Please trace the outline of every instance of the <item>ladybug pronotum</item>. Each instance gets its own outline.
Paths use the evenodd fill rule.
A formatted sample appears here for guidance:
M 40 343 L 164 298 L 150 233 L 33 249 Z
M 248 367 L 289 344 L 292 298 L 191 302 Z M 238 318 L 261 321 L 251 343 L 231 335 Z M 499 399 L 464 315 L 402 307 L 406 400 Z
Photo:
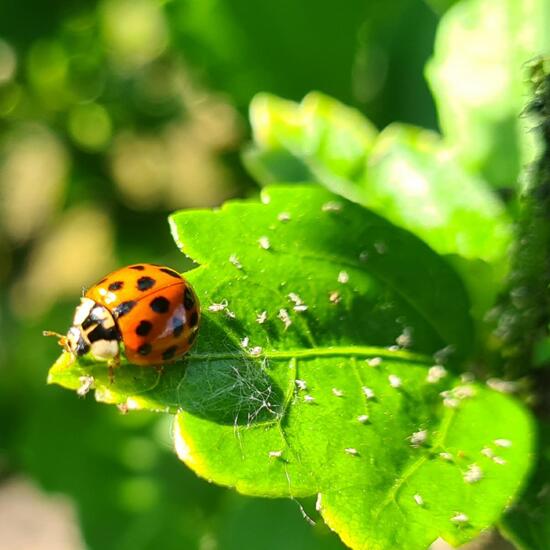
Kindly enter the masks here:
M 76 357 L 89 354 L 95 359 L 109 362 L 109 366 L 116 366 L 119 362 L 122 343 L 126 358 L 131 363 L 142 366 L 158 366 L 181 357 L 190 349 L 197 335 L 200 321 L 199 303 L 195 293 L 188 282 L 177 272 L 167 267 L 151 264 L 135 264 L 112 272 L 93 286 L 85 293 L 75 311 L 73 322 L 66 336 L 60 338 L 61 345 Z

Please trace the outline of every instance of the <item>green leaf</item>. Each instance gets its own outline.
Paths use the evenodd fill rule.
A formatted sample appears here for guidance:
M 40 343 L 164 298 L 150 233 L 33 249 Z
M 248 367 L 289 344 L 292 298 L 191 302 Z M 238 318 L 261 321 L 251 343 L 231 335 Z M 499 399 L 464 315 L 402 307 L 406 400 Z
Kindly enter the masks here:
M 311 94 L 300 104 L 261 94 L 252 102 L 251 115 L 255 144 L 245 155 L 245 163 L 252 174 L 261 182 L 299 182 L 308 179 L 318 181 L 331 190 L 364 205 L 398 225 L 413 232 L 441 254 L 456 254 L 468 259 L 500 264 L 501 272 L 511 236 L 511 223 L 500 200 L 479 177 L 468 174 L 459 164 L 450 150 L 435 133 L 410 126 L 393 124 L 377 136 L 369 122 L 359 113 L 328 97 Z
M 529 159 L 532 145 L 527 139 L 533 139 L 525 132 L 526 120 L 520 116 L 531 93 L 525 82 L 526 64 L 536 56 L 547 54 L 550 47 L 550 36 L 547 31 L 550 14 L 550 5 L 544 0 L 525 2 L 514 0 L 470 0 L 457 3 L 443 16 L 437 31 L 434 56 L 427 66 L 426 73 L 436 101 L 441 126 L 446 139 L 455 147 L 464 163 L 474 170 L 482 172 L 491 183 L 498 186 L 516 186 L 520 169 Z
M 527 487 L 518 501 L 503 518 L 501 528 L 508 537 L 522 550 L 538 550 L 546 547 L 550 538 L 550 424 L 540 421 L 538 427 L 538 462 Z
M 65 354 L 50 372 L 50 381 L 76 388 L 84 374 L 93 375 L 97 399 L 135 407 L 177 412 L 174 443 L 181 458 L 200 475 L 250 495 L 302 497 L 321 493 L 321 513 L 347 544 L 362 548 L 419 548 L 441 535 L 452 541 L 467 540 L 494 522 L 518 487 L 527 468 L 531 434 L 529 421 L 522 408 L 510 399 L 473 384 L 462 385 L 441 367 L 430 371 L 431 360 L 414 352 L 431 353 L 447 345 L 466 355 L 471 346 L 472 332 L 467 300 L 460 281 L 446 263 L 417 238 L 376 215 L 317 186 L 269 187 L 262 192 L 262 201 L 230 202 L 217 211 L 190 211 L 173 214 L 170 222 L 179 247 L 201 265 L 186 274 L 202 301 L 203 320 L 197 344 L 184 360 L 165 367 L 164 373 L 125 364 L 118 369 L 111 385 L 104 365 L 69 362 Z M 480 452 L 503 436 L 515 442 L 500 465 Z M 385 506 L 369 527 L 370 495 Z M 397 508 L 411 531 L 389 527 Z M 484 478 L 467 484 L 464 475 L 477 475 L 473 463 L 481 468 Z M 446 483 L 443 499 L 442 487 L 431 482 L 441 474 Z M 452 518 L 461 512 L 469 519 L 459 526 Z M 408 492 L 418 491 L 424 503 L 417 504 Z M 411 349 L 388 349 L 396 340 Z M 442 459 L 440 452 L 453 454 L 451 462 Z

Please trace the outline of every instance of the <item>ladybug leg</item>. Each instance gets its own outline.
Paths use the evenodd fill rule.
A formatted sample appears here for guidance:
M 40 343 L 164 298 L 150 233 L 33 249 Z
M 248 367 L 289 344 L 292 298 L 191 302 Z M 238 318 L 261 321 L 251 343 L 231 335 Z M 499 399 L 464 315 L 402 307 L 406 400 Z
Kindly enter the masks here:
M 110 384 L 114 384 L 114 369 L 119 367 L 120 365 L 120 355 L 117 355 L 111 359 L 108 363 L 109 379 Z
M 156 371 L 159 375 L 160 376 L 165 372 L 165 368 L 164 365 L 155 365 L 154 367 Z
M 58 343 L 66 352 L 71 353 L 71 349 L 70 349 L 67 337 L 56 332 L 46 330 L 42 332 L 44 336 L 53 337 L 59 338 L 58 339 Z

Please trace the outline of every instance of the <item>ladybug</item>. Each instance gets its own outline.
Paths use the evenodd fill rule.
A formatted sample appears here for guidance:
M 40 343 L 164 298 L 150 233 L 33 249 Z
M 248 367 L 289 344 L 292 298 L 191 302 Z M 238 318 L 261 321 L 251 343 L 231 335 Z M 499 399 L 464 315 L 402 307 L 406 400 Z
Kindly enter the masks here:
M 109 362 L 109 368 L 119 364 L 122 343 L 126 357 L 130 363 L 142 366 L 158 366 L 181 357 L 190 349 L 197 335 L 200 321 L 200 306 L 196 295 L 189 283 L 177 272 L 165 266 L 144 263 L 127 266 L 109 274 L 86 291 L 75 311 L 73 322 L 66 336 L 60 336 L 60 344 L 76 358 L 89 354 L 95 359 Z

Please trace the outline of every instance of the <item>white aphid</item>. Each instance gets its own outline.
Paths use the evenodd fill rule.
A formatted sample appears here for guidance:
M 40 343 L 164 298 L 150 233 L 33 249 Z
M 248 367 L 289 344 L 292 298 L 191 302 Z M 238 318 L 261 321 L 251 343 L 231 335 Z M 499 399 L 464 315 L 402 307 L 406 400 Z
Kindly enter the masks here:
M 344 393 L 342 390 L 336 388 L 332 388 L 332 392 L 334 396 L 339 397 L 343 397 Z
M 447 461 L 451 461 L 453 460 L 453 456 L 451 453 L 447 452 L 440 452 L 439 455 L 443 460 Z
M 470 464 L 467 470 L 463 476 L 465 482 L 470 484 L 475 483 L 479 481 L 483 478 L 483 473 L 480 467 L 476 464 Z
M 366 363 L 369 364 L 367 365 L 374 368 L 380 366 L 382 363 L 382 358 L 380 357 L 372 357 L 374 358 L 370 358 L 366 359 Z
M 391 373 L 388 377 L 389 382 L 391 387 L 396 388 L 400 388 L 402 384 L 402 382 L 401 378 Z
M 422 445 L 427 439 L 428 434 L 427 430 L 420 430 L 418 431 L 413 433 L 409 438 L 411 446 L 416 447 L 418 447 Z
M 301 379 L 297 379 L 296 378 L 295 383 L 299 390 L 305 391 L 307 389 L 307 385 L 305 381 Z
M 364 424 L 365 422 L 366 424 L 369 420 L 369 416 L 365 414 L 364 414 L 357 417 L 357 421 Z
M 285 328 L 285 330 L 289 328 L 292 323 L 292 321 L 288 312 L 286 309 L 280 309 L 277 316 L 283 323 Z
M 236 254 L 231 254 L 229 258 L 229 262 L 233 265 L 238 269 L 242 269 L 242 265 L 239 260 Z
M 305 402 L 310 403 L 314 402 L 315 400 L 316 399 L 312 396 L 308 394 L 306 394 L 303 399 L 304 399 Z
M 343 284 L 347 284 L 349 281 L 349 274 L 345 271 L 340 271 L 337 278 L 338 283 Z
M 417 505 L 422 506 L 424 505 L 424 501 L 421 495 L 417 494 L 416 493 L 413 497 L 413 498 Z
M 511 441 L 507 439 L 496 439 L 495 441 L 494 439 L 494 444 L 499 447 L 504 448 L 510 448 L 512 445 L 512 441 Z
M 353 456 L 357 456 L 359 454 L 357 450 L 358 449 L 352 448 L 346 448 L 344 449 L 346 453 Z
M 210 312 L 214 312 L 214 313 L 223 311 L 227 309 L 228 305 L 228 301 L 225 299 L 218 303 L 213 303 L 207 307 Z
M 249 338 L 250 337 L 246 336 L 240 341 L 240 345 L 244 348 L 247 348 L 249 344 Z
M 455 515 L 451 517 L 451 521 L 458 523 L 465 523 L 469 521 L 469 517 L 466 514 L 462 513 L 456 513 Z
M 256 315 L 256 322 L 259 324 L 263 324 L 266 322 L 267 318 L 267 311 L 264 310 Z
M 333 304 L 337 304 L 341 301 L 341 297 L 338 291 L 333 291 L 329 293 L 329 301 Z
M 271 245 L 268 237 L 267 236 L 263 236 L 258 239 L 259 246 L 263 249 L 266 250 L 270 249 Z
M 280 458 L 282 455 L 282 451 L 280 450 L 276 450 L 278 451 L 269 451 L 269 457 L 272 458 Z
M 287 222 L 291 220 L 291 214 L 288 212 L 280 212 L 277 217 L 278 221 L 285 222 Z
M 263 352 L 263 348 L 259 346 L 254 346 L 256 347 L 252 347 L 249 351 L 250 355 L 254 356 L 258 356 Z
M 435 365 L 429 368 L 427 378 L 427 382 L 433 384 L 438 382 L 446 376 L 447 376 L 447 370 L 443 366 L 439 365 Z
M 371 388 L 364 386 L 362 388 L 363 393 L 366 397 L 368 399 L 372 399 L 375 397 L 375 393 L 374 392 Z
M 342 208 L 342 204 L 338 202 L 334 201 L 330 201 L 322 205 L 322 211 L 325 212 L 340 212 Z

